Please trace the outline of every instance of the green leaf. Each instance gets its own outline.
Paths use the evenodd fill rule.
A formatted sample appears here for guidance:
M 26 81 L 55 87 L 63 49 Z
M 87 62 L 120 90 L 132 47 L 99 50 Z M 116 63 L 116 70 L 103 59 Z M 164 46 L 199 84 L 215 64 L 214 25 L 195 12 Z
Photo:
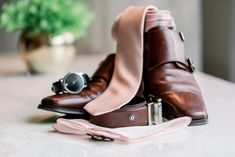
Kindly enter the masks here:
M 2 13 L 0 17 L 0 26 L 4 28 L 10 32 L 21 30 L 27 31 L 31 34 L 37 35 L 41 33 L 46 34 L 44 33 L 54 36 L 66 32 L 70 32 L 74 34 L 77 39 L 81 38 L 86 34 L 87 28 L 95 17 L 93 11 L 89 10 L 86 4 L 85 0 L 12 0 L 8 3 L 5 3 L 2 7 Z

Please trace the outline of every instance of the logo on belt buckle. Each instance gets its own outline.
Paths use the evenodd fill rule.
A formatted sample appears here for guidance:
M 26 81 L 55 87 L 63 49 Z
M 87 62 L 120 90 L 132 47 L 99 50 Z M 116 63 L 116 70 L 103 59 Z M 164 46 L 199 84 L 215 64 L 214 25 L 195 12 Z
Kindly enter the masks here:
M 160 101 L 163 101 L 159 98 L 154 97 L 150 96 L 149 98 L 148 109 L 148 125 L 155 125 L 159 124 L 163 122 L 162 113 L 162 102 Z

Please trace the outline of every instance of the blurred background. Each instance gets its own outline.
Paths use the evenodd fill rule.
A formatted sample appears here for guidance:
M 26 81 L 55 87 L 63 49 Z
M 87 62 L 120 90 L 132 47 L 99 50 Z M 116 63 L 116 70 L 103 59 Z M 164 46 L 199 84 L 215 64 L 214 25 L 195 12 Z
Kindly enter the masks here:
M 84 38 L 80 39 L 75 43 L 78 50 L 77 55 L 85 55 L 100 54 L 104 55 L 115 51 L 115 44 L 111 37 L 110 30 L 116 16 L 127 7 L 131 5 L 146 5 L 151 4 L 155 5 L 160 9 L 165 9 L 170 10 L 175 20 L 178 30 L 184 33 L 186 40 L 185 42 L 186 56 L 192 58 L 197 68 L 197 69 L 224 79 L 235 82 L 235 53 L 232 52 L 235 51 L 235 26 L 235 10 L 234 12 L 235 5 L 235 1 L 231 0 L 154 0 L 127 0 L 123 1 L 109 0 L 87 0 L 86 2 L 91 10 L 95 13 L 95 18 L 89 27 L 87 35 Z M 19 32 L 11 33 L 6 33 L 4 29 L 0 29 L 0 58 L 6 55 L 12 55 L 17 54 Z M 7 1 L 5 0 L 1 0 L 0 5 Z

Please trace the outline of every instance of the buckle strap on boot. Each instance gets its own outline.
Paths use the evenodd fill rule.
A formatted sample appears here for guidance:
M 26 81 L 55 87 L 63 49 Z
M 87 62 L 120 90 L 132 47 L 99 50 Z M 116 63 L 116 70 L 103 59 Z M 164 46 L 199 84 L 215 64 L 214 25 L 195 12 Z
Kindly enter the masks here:
M 155 125 L 159 124 L 163 122 L 162 113 L 162 100 L 159 98 L 154 97 L 156 96 L 150 95 L 149 95 L 147 100 L 148 104 L 148 123 L 149 121 L 148 125 Z
M 195 69 L 193 63 L 191 59 L 187 59 L 185 58 L 183 41 L 185 40 L 183 33 L 168 29 L 160 29 L 156 27 L 156 28 L 151 29 L 146 35 L 147 35 L 147 41 L 148 45 L 146 45 L 149 53 L 151 54 L 151 58 L 148 58 L 149 62 L 150 60 L 148 71 L 154 70 L 155 69 L 165 64 L 169 64 L 170 63 L 174 64 L 179 68 L 187 70 L 191 73 L 195 71 Z

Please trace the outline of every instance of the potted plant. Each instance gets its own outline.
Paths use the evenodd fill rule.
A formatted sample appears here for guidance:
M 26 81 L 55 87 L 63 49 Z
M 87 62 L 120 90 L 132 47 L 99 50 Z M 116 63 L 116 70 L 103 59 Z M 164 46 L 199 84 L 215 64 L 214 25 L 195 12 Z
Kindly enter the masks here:
M 52 73 L 61 71 L 65 70 L 65 68 L 69 63 L 75 54 L 75 50 L 73 44 L 75 39 L 79 39 L 85 36 L 87 31 L 87 28 L 94 17 L 93 12 L 88 9 L 84 0 L 11 0 L 10 2 L 3 5 L 2 8 L 2 12 L 0 21 L 0 25 L 8 31 L 8 32 L 21 31 L 21 34 L 19 38 L 19 49 L 22 53 L 25 60 L 29 68 L 30 72 L 35 73 Z

